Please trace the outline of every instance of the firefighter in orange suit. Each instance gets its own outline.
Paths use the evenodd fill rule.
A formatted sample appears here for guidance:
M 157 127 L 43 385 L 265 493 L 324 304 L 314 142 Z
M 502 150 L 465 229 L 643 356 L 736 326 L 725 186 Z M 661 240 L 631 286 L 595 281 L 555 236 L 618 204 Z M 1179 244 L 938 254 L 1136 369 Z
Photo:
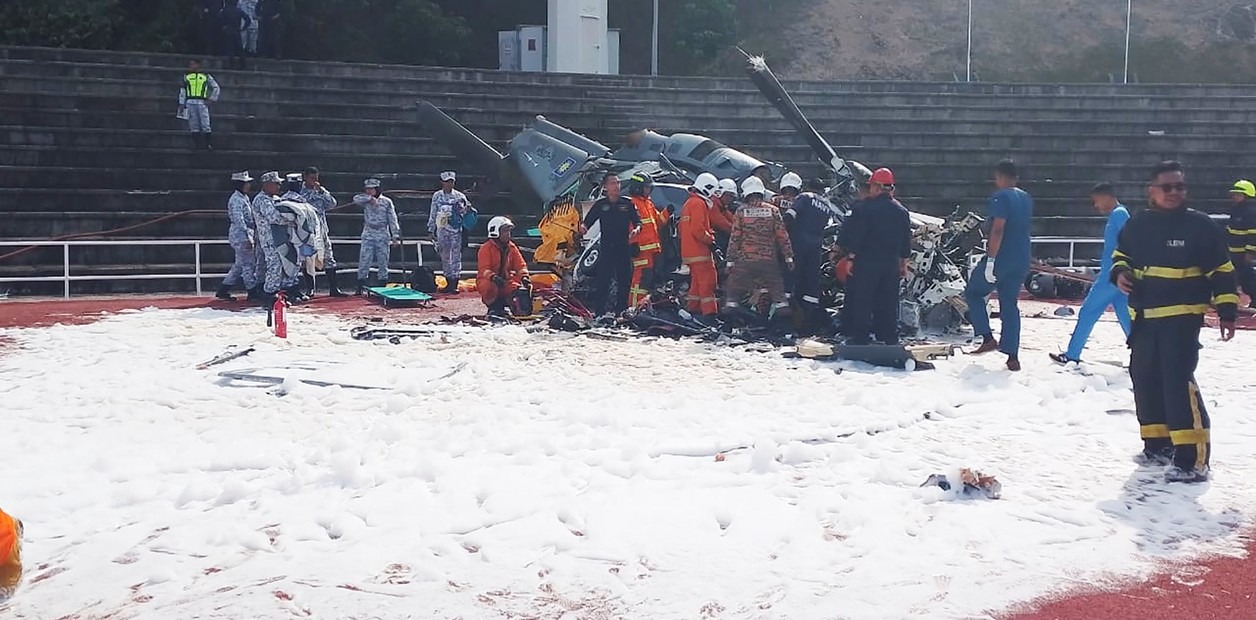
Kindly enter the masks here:
M 496 216 L 488 224 L 488 239 L 480 248 L 478 253 L 476 286 L 483 302 L 487 306 L 490 315 L 505 316 L 508 312 L 516 316 L 532 315 L 531 286 L 527 267 L 520 251 L 511 239 L 513 224 L 507 217 Z
M 678 230 L 680 240 L 682 262 L 690 269 L 690 286 L 686 308 L 692 313 L 702 316 L 712 316 L 718 313 L 716 293 L 718 278 L 713 256 L 717 247 L 710 220 L 711 200 L 718 188 L 718 181 L 711 173 L 701 173 L 689 189 L 690 194 L 683 207 Z
M 655 283 L 655 267 L 661 256 L 660 230 L 666 226 L 670 219 L 667 213 L 658 210 L 651 199 L 652 179 L 646 174 L 635 174 L 629 181 L 629 197 L 636 208 L 641 221 L 641 226 L 630 238 L 630 249 L 635 248 L 629 303 L 630 307 L 636 307 L 646 300 Z
M 0 510 L 0 603 L 11 597 L 16 590 L 23 572 L 21 558 L 22 523 Z
M 727 252 L 729 240 L 733 229 L 734 215 L 732 209 L 733 205 L 737 198 L 737 183 L 731 179 L 721 179 L 716 194 L 712 197 L 711 224 L 713 230 L 716 234 L 717 242 L 723 252 Z

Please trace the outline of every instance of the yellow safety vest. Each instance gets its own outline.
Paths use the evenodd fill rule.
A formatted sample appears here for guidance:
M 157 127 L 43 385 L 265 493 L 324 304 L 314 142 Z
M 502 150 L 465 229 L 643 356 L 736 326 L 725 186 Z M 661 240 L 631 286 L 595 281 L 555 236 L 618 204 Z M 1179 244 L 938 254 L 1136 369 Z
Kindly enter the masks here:
M 208 92 L 209 75 L 205 73 L 189 73 L 184 76 L 184 83 L 188 99 L 206 99 Z

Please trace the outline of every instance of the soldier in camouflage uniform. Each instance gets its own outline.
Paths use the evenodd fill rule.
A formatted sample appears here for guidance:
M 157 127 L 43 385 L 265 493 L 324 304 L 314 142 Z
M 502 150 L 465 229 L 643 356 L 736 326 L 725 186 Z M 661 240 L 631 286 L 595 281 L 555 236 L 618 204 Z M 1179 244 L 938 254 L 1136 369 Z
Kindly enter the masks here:
M 257 8 L 258 0 L 239 0 L 238 6 L 244 14 L 248 17 L 249 21 L 248 26 L 240 33 L 242 47 L 248 56 L 256 57 L 259 32 L 259 25 Z
M 234 252 L 234 262 L 228 273 L 224 278 L 216 294 L 216 298 L 229 301 L 235 301 L 229 292 L 232 287 L 242 283 L 248 292 L 248 299 L 253 300 L 258 296 L 254 236 L 255 238 L 255 225 L 248 194 L 253 180 L 248 171 L 232 174 L 235 190 L 226 205 L 230 222 L 228 240 Z
M 447 281 L 445 293 L 457 293 L 457 286 L 461 271 L 461 243 L 463 219 L 471 209 L 470 201 L 463 193 L 455 189 L 456 174 L 452 171 L 444 171 L 440 176 L 442 188 L 433 194 L 427 228 L 434 238 L 442 263 L 442 271 Z
M 274 237 L 271 230 L 272 225 L 286 226 L 290 223 L 275 208 L 282 181 L 278 172 L 266 172 L 261 178 L 262 190 L 253 199 L 252 206 L 256 227 L 255 242 L 260 247 L 264 265 L 264 277 L 262 285 L 263 295 L 261 299 L 264 306 L 274 301 L 275 296 L 282 286 L 283 270 L 279 249 L 275 246 Z
M 778 260 L 783 257 L 788 269 L 793 270 L 793 253 L 788 234 L 779 209 L 762 199 L 766 190 L 761 180 L 753 176 L 744 181 L 742 187 L 744 203 L 735 215 L 729 246 L 728 260 L 729 276 L 726 288 L 725 309 L 734 309 L 747 298 L 758 299 L 760 293 L 766 293 L 772 305 L 771 311 L 774 315 L 788 307 L 784 289 L 784 280 Z
M 358 285 L 356 294 L 361 295 L 366 287 L 370 268 L 374 265 L 377 269 L 377 279 L 382 284 L 387 284 L 389 276 L 388 264 L 391 246 L 400 243 L 401 232 L 394 204 L 390 199 L 380 193 L 381 182 L 373 177 L 364 181 L 364 192 L 354 196 L 353 203 L 362 207 L 364 217 L 358 270 L 357 275 Z
M 333 297 L 342 297 L 347 295 L 338 289 L 337 273 L 337 267 L 331 242 L 327 219 L 327 212 L 337 206 L 336 201 L 329 191 L 321 185 L 319 177 L 319 170 L 312 166 L 305 169 L 303 176 L 303 185 L 300 193 L 306 201 L 318 210 L 320 223 L 323 233 L 324 261 L 324 271 L 329 283 L 329 294 Z

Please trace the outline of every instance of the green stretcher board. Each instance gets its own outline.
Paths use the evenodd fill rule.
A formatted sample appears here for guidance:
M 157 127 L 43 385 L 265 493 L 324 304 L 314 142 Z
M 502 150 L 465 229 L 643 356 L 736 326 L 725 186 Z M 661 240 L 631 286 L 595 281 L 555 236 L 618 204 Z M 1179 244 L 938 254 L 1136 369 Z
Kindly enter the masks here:
M 413 289 L 407 286 L 390 286 L 388 287 L 370 287 L 366 289 L 369 297 L 379 300 L 385 308 L 397 307 L 417 307 L 435 299 L 430 295 Z

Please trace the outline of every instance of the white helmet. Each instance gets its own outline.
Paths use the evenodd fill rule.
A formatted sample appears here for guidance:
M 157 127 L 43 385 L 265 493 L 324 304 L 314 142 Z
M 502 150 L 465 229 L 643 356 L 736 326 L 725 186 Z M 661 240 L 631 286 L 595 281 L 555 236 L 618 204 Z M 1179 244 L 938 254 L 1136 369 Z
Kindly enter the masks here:
M 696 190 L 701 195 L 708 198 L 714 196 L 719 188 L 719 181 L 712 173 L 700 173 L 691 188 Z
M 803 183 L 801 177 L 797 174 L 793 172 L 788 172 L 782 176 L 780 183 L 780 187 L 783 191 L 786 188 L 793 188 L 796 190 L 801 191 L 802 185 Z
M 758 194 L 762 197 L 766 192 L 765 185 L 759 177 L 755 176 L 750 176 L 743 181 L 741 188 L 742 197 L 747 197 L 753 194 Z
M 513 222 L 509 218 L 502 216 L 496 216 L 490 220 L 487 227 L 488 233 L 488 237 L 495 239 L 500 237 L 500 230 L 504 227 L 514 228 Z
M 732 179 L 729 178 L 719 179 L 719 192 L 722 194 L 730 194 L 737 195 L 737 183 Z

